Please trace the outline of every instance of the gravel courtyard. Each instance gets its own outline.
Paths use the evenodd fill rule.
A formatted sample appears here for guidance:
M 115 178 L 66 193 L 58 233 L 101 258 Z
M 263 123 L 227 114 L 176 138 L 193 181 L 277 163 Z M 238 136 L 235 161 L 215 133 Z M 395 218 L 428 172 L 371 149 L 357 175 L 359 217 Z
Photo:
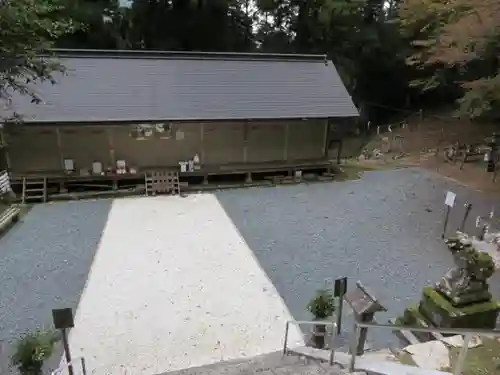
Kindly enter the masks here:
M 296 319 L 310 318 L 305 308 L 314 291 L 324 285 L 324 281 L 344 276 L 349 277 L 351 288 L 358 279 L 376 296 L 389 311 L 376 315 L 379 322 L 386 323 L 388 318 L 397 317 L 410 302 L 419 300 L 422 287 L 436 283 L 454 263 L 441 238 L 444 212 L 444 199 L 447 189 L 457 193 L 455 209 L 451 212 L 449 226 L 450 233 L 460 225 L 466 201 L 474 205 L 468 220 L 467 230 L 473 232 L 476 215 L 486 216 L 494 206 L 498 217 L 500 213 L 500 202 L 485 198 L 482 194 L 423 170 L 416 169 L 365 172 L 362 179 L 348 182 L 225 191 L 216 194 L 218 199 L 254 253 Z M 369 340 L 375 347 L 384 347 L 396 343 L 391 332 L 379 330 L 369 332 Z M 351 330 L 350 311 L 346 308 L 342 338 L 347 339 Z M 500 274 L 491 279 L 491 291 L 500 299 Z
M 422 286 L 436 282 L 452 265 L 452 259 L 441 240 L 444 193 L 449 189 L 457 193 L 457 207 L 452 216 L 450 229 L 458 226 L 466 200 L 474 205 L 469 220 L 472 227 L 476 215 L 487 214 L 493 205 L 500 206 L 478 193 L 418 169 L 366 173 L 359 181 L 237 190 L 177 197 L 136 198 L 58 203 L 35 206 L 22 222 L 0 239 L 0 320 L 0 373 L 5 374 L 10 343 L 26 330 L 51 323 L 50 309 L 70 306 L 76 311 L 75 326 L 69 337 L 74 356 L 85 355 L 91 373 L 112 375 L 141 373 L 149 375 L 280 350 L 285 320 L 309 318 L 305 307 L 315 290 L 336 277 L 349 276 L 351 285 L 360 279 L 390 311 L 377 317 L 380 322 L 398 315 L 410 301 L 417 300 Z M 369 338 L 378 347 L 393 341 L 388 332 L 377 332 Z M 495 297 L 500 297 L 500 278 L 496 274 L 491 284 Z M 349 312 L 346 307 L 345 338 L 350 330 Z M 292 342 L 301 342 L 299 331 L 292 330 Z

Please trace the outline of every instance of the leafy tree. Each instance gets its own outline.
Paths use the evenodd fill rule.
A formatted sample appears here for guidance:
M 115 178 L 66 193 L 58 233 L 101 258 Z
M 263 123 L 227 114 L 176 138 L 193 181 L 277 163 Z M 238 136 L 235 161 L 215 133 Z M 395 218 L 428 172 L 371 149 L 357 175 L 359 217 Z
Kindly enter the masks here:
M 62 48 L 106 49 L 123 49 L 131 46 L 127 39 L 128 24 L 127 23 L 127 8 L 120 8 L 119 4 L 119 0 L 65 0 L 65 13 L 70 17 L 84 26 L 58 39 L 56 46 Z
M 59 0 L 4 0 L 0 10 L 0 99 L 2 103 L 0 110 L 0 117 L 4 120 L 17 116 L 11 110 L 11 97 L 14 92 L 30 96 L 33 102 L 39 102 L 41 99 L 32 88 L 30 84 L 37 81 L 53 81 L 53 72 L 65 70 L 59 63 L 52 58 L 49 50 L 54 44 L 54 40 L 74 30 L 79 26 L 70 19 L 63 18 L 62 14 L 64 10 L 63 3 Z
M 333 60 L 352 96 L 361 107 L 364 102 L 374 102 L 401 107 L 406 103 L 407 90 L 406 67 L 404 63 L 404 53 L 405 41 L 400 37 L 397 26 L 390 22 L 395 9 L 389 13 L 382 0 L 261 0 L 257 3 L 262 14 L 269 14 L 268 21 L 265 17 L 261 24 L 259 37 L 260 47 L 265 51 L 280 52 L 317 53 L 326 54 Z M 392 8 L 396 7 L 397 3 L 393 1 Z
M 251 50 L 253 45 L 252 20 L 244 11 L 245 2 L 238 0 L 172 0 L 168 1 L 160 0 L 134 0 L 132 4 L 131 22 L 132 26 L 131 35 L 132 45 L 137 48 L 176 50 L 207 51 L 242 51 Z
M 489 116 L 498 117 L 500 113 L 500 82 L 498 61 L 500 49 L 500 2 L 496 0 L 453 0 L 446 2 L 435 0 L 405 0 L 400 7 L 399 16 L 402 32 L 410 39 L 413 47 L 406 62 L 417 69 L 418 75 L 411 83 L 425 92 L 437 92 L 451 100 L 458 99 L 459 113 L 471 117 Z

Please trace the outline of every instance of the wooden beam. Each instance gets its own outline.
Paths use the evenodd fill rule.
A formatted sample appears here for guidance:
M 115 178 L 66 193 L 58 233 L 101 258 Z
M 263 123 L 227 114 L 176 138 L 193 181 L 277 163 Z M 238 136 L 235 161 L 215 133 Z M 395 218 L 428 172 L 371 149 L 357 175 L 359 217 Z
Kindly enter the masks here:
M 204 128 L 204 124 L 202 121 L 200 124 L 200 138 L 201 142 L 200 151 L 200 164 L 203 165 L 204 165 L 205 161 L 205 139 Z
M 108 144 L 109 156 L 111 164 L 112 169 L 116 168 L 116 158 L 114 144 L 113 133 L 113 129 L 111 126 L 106 128 L 106 132 Z
M 62 148 L 62 140 L 61 136 L 60 129 L 59 127 L 56 127 L 56 131 L 57 145 L 58 151 L 61 167 L 62 170 L 65 170 L 65 166 L 64 161 L 65 159 Z
M 329 131 L 329 124 L 328 120 L 325 120 L 325 124 L 324 137 L 322 149 L 323 155 L 326 157 L 328 157 L 329 147 L 328 141 Z
M 288 155 L 289 137 L 289 122 L 287 122 L 285 126 L 285 134 L 283 154 L 283 160 L 288 160 Z
M 0 149 L 3 148 L 4 150 L 5 159 L 7 170 L 10 171 L 11 169 L 11 161 L 10 156 L 8 150 L 8 143 L 6 140 L 5 132 L 5 128 L 4 127 L 0 129 Z
M 243 163 L 246 163 L 248 159 L 248 140 L 249 136 L 250 128 L 248 121 L 245 121 L 243 125 L 243 135 L 244 139 L 243 140 L 244 144 L 243 147 Z

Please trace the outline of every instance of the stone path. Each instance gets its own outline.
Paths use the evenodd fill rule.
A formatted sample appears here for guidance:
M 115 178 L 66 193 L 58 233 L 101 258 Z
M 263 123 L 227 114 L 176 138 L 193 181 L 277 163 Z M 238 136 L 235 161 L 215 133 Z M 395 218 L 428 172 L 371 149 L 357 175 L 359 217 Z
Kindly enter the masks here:
M 85 356 L 90 374 L 124 375 L 133 374 L 149 375 L 228 360 L 249 357 L 278 350 L 282 347 L 286 320 L 293 319 L 275 288 L 254 258 L 253 254 L 212 194 L 195 195 L 185 197 L 157 197 L 120 199 L 114 201 L 75 318 L 75 328 L 71 331 L 69 339 L 74 356 Z M 303 343 L 302 333 L 293 325 L 289 332 L 290 345 Z

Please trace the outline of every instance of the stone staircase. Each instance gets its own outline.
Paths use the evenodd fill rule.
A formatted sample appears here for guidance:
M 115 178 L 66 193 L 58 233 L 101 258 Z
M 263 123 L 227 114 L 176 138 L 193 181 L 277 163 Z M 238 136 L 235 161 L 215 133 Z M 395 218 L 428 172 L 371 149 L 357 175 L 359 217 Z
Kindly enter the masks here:
M 263 375 L 340 375 L 347 374 L 339 365 L 330 366 L 320 360 L 309 360 L 296 356 L 283 356 L 281 352 L 275 352 L 273 353 L 261 355 L 250 359 L 221 362 L 200 367 L 190 368 L 172 372 L 168 372 L 168 375 L 252 375 L 256 374 Z
M 205 366 L 189 368 L 157 375 L 257 375 L 345 375 L 349 374 L 356 375 L 449 375 L 451 373 L 401 364 L 397 358 L 388 350 L 369 352 L 357 358 L 356 365 L 356 370 L 353 374 L 347 370 L 351 356 L 343 352 L 335 352 L 334 365 L 330 366 L 328 360 L 330 355 L 329 351 L 305 347 L 298 347 L 289 350 L 289 354 L 284 356 L 279 352 L 261 355 L 250 359 L 221 362 Z

